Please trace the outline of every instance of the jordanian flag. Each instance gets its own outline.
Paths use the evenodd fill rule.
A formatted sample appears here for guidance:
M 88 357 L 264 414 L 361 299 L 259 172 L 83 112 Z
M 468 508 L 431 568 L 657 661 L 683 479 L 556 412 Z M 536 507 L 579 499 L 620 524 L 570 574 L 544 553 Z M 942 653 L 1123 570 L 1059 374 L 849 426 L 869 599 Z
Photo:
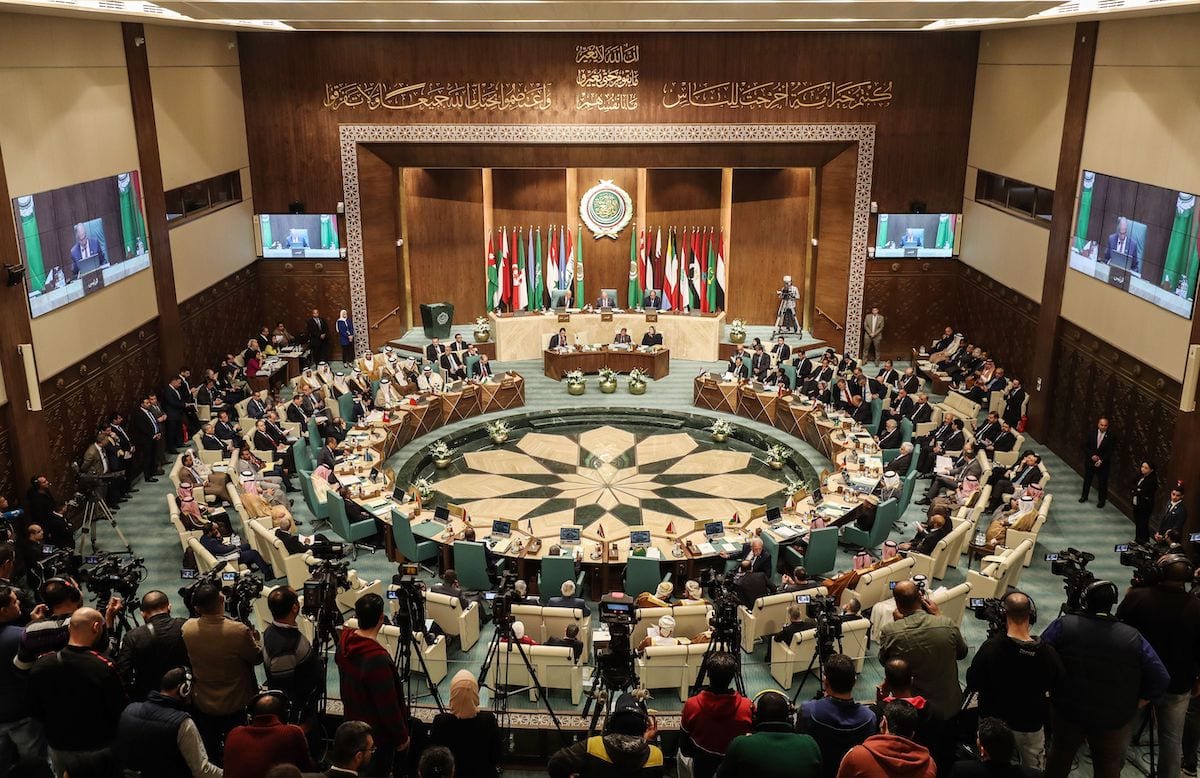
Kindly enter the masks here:
M 17 208 L 20 228 L 24 243 L 28 282 L 31 290 L 41 292 L 45 285 L 45 273 L 40 236 L 32 196 L 17 197 Z
M 145 226 L 140 206 L 141 202 L 140 184 L 136 172 L 117 175 L 119 201 L 124 241 L 125 259 L 148 252 Z
M 1082 251 L 1085 244 L 1091 207 L 1095 173 L 1089 171 L 1084 173 L 1083 182 L 1076 222 L 1074 245 L 1075 251 Z
M 628 308 L 635 308 L 640 307 L 642 302 L 642 295 L 638 267 L 637 236 L 636 224 L 629 232 L 631 236 L 628 292 Z
M 1162 286 L 1171 291 L 1177 291 L 1182 277 L 1186 279 L 1192 256 L 1196 253 L 1196 235 L 1195 230 L 1196 204 L 1194 195 L 1180 192 L 1177 197 L 1176 212 L 1166 253 L 1162 278 Z M 1194 278 L 1189 280 L 1186 297 L 1192 297 L 1195 282 Z
M 494 236 L 489 234 L 486 253 L 487 294 L 486 305 L 487 310 L 494 310 L 500 305 L 500 292 L 499 273 L 494 248 Z
M 329 214 L 322 214 L 320 217 L 320 238 L 322 249 L 338 249 L 338 237 L 337 232 L 333 225 L 333 217 Z

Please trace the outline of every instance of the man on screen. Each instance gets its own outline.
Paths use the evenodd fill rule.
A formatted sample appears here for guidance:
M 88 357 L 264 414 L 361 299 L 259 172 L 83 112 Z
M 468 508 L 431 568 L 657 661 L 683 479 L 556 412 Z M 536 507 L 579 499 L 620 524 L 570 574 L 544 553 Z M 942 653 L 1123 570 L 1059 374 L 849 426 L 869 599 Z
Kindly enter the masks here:
M 300 229 L 291 229 L 286 240 L 286 248 L 309 248 L 309 242 L 306 230 Z
M 1104 259 L 1106 263 L 1111 261 L 1113 252 L 1128 257 L 1127 269 L 1133 272 L 1140 272 L 1140 245 L 1135 237 L 1129 233 L 1129 220 L 1124 217 L 1118 217 L 1117 226 L 1117 231 L 1108 236 L 1107 246 L 1104 253 Z
M 70 253 L 72 261 L 72 278 L 78 278 L 80 274 L 80 264 L 84 259 L 98 258 L 98 266 L 107 265 L 107 261 L 100 243 L 97 239 L 88 236 L 86 225 L 78 222 L 74 227 L 75 243 L 72 247 Z

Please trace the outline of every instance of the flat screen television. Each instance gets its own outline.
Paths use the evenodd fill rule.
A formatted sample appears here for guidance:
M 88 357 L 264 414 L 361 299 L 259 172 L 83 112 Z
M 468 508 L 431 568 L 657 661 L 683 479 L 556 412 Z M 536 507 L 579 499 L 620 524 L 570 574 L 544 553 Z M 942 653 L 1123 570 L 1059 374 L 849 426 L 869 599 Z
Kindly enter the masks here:
M 306 259 L 310 258 L 339 259 L 341 246 L 338 231 L 337 215 L 333 214 L 259 214 L 254 217 L 254 238 L 258 256 L 267 259 Z
M 1077 271 L 1114 286 L 1185 318 L 1191 318 L 1196 294 L 1197 275 L 1200 270 L 1200 233 L 1197 222 L 1196 198 L 1194 194 L 1133 181 L 1086 170 L 1081 181 L 1069 258 L 1070 266 Z
M 102 289 L 150 266 L 150 256 L 139 171 L 129 171 L 117 175 L 34 194 L 17 196 L 12 202 L 21 257 L 26 269 L 25 280 L 31 317 L 36 318 Z
M 961 214 L 938 214 L 908 213 L 904 214 L 879 214 L 877 220 L 877 233 L 874 254 L 875 258 L 950 258 L 957 254 L 961 227 Z

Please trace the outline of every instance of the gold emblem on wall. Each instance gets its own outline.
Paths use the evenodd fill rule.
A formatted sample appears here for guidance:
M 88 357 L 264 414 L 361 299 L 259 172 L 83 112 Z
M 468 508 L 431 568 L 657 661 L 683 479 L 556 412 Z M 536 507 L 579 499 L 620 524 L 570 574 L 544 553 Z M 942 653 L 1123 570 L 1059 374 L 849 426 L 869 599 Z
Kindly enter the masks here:
M 631 221 L 633 213 L 631 196 L 612 181 L 602 179 L 581 197 L 579 210 L 581 219 L 596 239 L 604 237 L 616 239 L 621 230 Z

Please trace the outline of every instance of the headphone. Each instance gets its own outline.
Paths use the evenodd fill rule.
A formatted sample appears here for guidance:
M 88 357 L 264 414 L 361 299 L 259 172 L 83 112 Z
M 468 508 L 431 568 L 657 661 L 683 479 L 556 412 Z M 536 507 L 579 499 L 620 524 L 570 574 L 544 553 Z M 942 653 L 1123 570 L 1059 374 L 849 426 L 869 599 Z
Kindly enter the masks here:
M 284 691 L 269 689 L 260 692 L 253 697 L 247 706 L 247 722 L 250 723 L 254 716 L 254 709 L 260 700 L 270 697 L 280 701 L 284 707 L 283 713 L 280 717 L 281 721 L 288 722 L 291 710 L 291 701 L 289 697 Z
M 1110 600 L 1109 609 L 1116 604 L 1119 597 L 1119 593 L 1117 587 L 1114 583 L 1109 581 L 1099 580 L 1088 585 L 1084 590 L 1081 596 L 1080 600 L 1084 610 L 1090 612 L 1094 609 L 1093 599 L 1103 592 L 1107 593 Z
M 1006 600 L 1014 594 L 1022 594 L 1029 600 L 1030 606 L 1030 614 L 1029 623 L 1031 626 L 1037 624 L 1037 607 L 1033 597 L 1020 590 L 1015 589 L 1005 594 L 1000 600 L 1000 607 L 1007 617 Z
M 785 692 L 775 688 L 767 688 L 755 695 L 751 702 L 752 708 L 752 722 L 758 725 L 758 705 L 760 698 L 767 694 L 774 694 L 779 696 L 785 700 L 787 704 L 787 713 L 789 721 L 795 718 L 797 709 L 792 700 Z
M 1189 558 L 1183 554 L 1175 553 L 1162 556 L 1156 563 L 1156 567 L 1161 579 L 1166 579 L 1166 575 L 1168 570 L 1176 565 L 1185 565 L 1188 570 L 1188 575 L 1184 582 L 1191 579 L 1192 575 L 1192 564 Z

